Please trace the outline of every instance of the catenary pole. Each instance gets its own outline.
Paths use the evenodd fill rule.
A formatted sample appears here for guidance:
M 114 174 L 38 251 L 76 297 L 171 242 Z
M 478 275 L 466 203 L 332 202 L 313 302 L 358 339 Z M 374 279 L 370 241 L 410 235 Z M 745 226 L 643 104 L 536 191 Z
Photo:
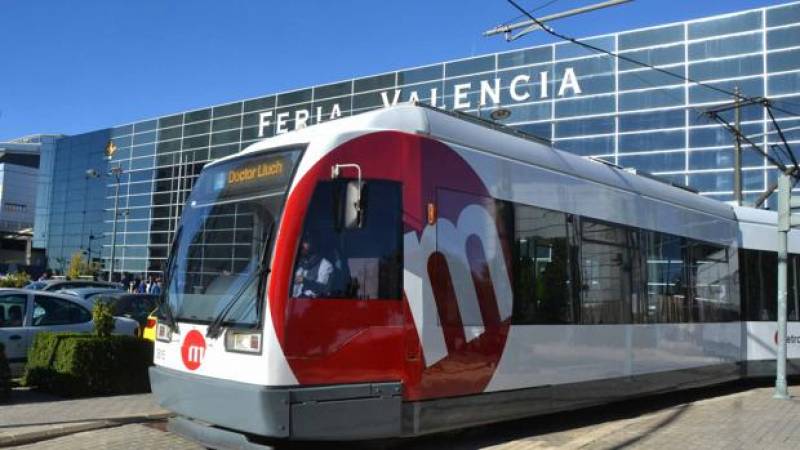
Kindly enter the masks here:
M 778 180 L 778 265 L 777 306 L 777 341 L 776 374 L 774 398 L 789 399 L 786 377 L 786 354 L 787 346 L 786 342 L 787 326 L 787 261 L 788 233 L 792 225 L 791 210 L 791 179 L 786 173 L 780 173 Z
M 735 107 L 734 112 L 734 125 L 737 131 L 734 135 L 735 140 L 734 157 L 734 199 L 737 206 L 742 206 L 743 201 L 742 186 L 742 152 L 740 135 L 741 137 L 741 110 L 740 91 L 738 85 L 735 89 L 734 103 Z

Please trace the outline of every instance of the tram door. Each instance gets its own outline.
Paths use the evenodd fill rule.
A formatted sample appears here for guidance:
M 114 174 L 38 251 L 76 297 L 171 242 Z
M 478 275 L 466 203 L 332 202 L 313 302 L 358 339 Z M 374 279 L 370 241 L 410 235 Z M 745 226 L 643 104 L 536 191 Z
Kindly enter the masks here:
M 308 208 L 295 260 L 286 329 L 286 354 L 295 367 L 308 362 L 317 367 L 336 367 L 336 378 L 353 380 L 385 377 L 394 370 L 401 370 L 403 355 L 403 335 L 404 315 L 402 301 L 402 195 L 400 182 L 367 179 L 362 183 L 360 216 L 353 220 L 353 215 L 345 211 L 348 185 L 352 190 L 353 180 L 322 181 L 317 185 Z
M 512 228 L 513 214 L 505 204 L 483 196 L 439 188 L 437 192 L 438 217 L 436 225 L 437 258 L 431 271 L 432 284 L 447 349 L 449 354 L 462 352 L 482 340 L 482 347 L 512 314 L 512 292 L 510 276 L 510 252 L 508 230 Z

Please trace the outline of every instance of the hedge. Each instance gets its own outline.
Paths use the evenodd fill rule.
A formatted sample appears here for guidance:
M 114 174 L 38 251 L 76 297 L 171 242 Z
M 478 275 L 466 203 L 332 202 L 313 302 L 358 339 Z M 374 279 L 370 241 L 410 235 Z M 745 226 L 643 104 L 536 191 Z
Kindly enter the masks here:
M 0 343 L 0 400 L 4 400 L 8 398 L 10 391 L 10 377 L 11 379 L 10 369 L 5 353 L 5 348 L 3 343 Z
M 62 396 L 71 397 L 149 392 L 148 368 L 152 363 L 153 347 L 150 341 L 131 336 L 117 335 L 102 337 L 89 334 L 61 333 L 42 332 L 37 334 L 29 351 L 23 384 Z

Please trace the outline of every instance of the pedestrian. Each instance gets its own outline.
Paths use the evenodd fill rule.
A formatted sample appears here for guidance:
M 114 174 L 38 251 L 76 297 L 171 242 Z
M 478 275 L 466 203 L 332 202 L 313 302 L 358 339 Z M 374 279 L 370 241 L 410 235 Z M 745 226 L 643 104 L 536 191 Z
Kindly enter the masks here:
M 137 293 L 145 293 L 145 288 L 146 288 L 144 280 L 142 280 L 138 278 L 136 278 L 135 284 L 136 286 L 134 292 Z
M 38 281 L 44 281 L 49 280 L 51 279 L 53 274 L 51 270 L 50 269 L 46 269 L 38 279 Z
M 161 281 L 161 277 L 155 277 L 153 281 L 150 286 L 149 293 L 153 295 L 160 295 L 162 291 Z

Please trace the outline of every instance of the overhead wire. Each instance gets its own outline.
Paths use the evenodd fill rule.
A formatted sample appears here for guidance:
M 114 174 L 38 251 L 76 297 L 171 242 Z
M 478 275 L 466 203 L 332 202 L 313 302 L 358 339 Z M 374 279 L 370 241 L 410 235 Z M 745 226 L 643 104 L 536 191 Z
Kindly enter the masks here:
M 560 1 L 561 0 L 550 0 L 541 5 L 534 8 L 528 10 L 528 13 L 533 13 L 539 11 Z M 521 18 L 528 17 L 524 14 L 520 14 L 503 22 L 501 25 L 507 25 Z
M 732 91 L 697 80 L 623 55 L 580 41 L 575 38 L 562 34 L 537 19 L 513 0 L 507 0 L 513 7 L 520 11 L 522 16 L 526 16 L 536 25 L 547 33 L 557 38 L 596 52 L 622 60 L 640 67 L 647 68 L 663 74 L 734 98 L 739 101 L 743 100 L 751 104 L 760 104 L 766 108 L 773 122 L 773 126 L 777 128 L 785 147 L 779 147 L 773 144 L 767 149 L 762 149 L 740 131 L 721 118 L 718 114 L 703 110 L 703 114 L 715 120 L 731 132 L 746 142 L 775 165 L 785 170 L 785 166 L 781 160 L 783 158 L 775 159 L 770 154 L 769 149 L 781 148 L 793 163 L 792 173 L 797 176 L 798 165 L 793 153 L 780 130 L 777 122 L 770 108 L 791 116 L 800 117 L 800 113 L 795 112 L 779 106 L 775 106 L 772 101 L 766 98 L 745 96 L 738 92 Z M 633 75 L 638 79 L 652 85 L 640 77 Z M 697 110 L 697 107 L 687 106 L 688 108 Z M 783 102 L 789 104 L 793 102 Z
M 527 17 L 536 25 L 549 34 L 557 38 L 591 50 L 600 53 L 622 60 L 641 67 L 651 69 L 668 76 L 706 88 L 731 97 L 754 102 L 760 99 L 757 97 L 751 97 L 697 80 L 685 75 L 682 75 L 614 52 L 579 40 L 575 38 L 557 32 L 551 27 L 537 19 L 513 0 L 506 0 L 513 6 L 521 12 L 523 16 Z M 775 108 L 782 112 L 800 117 L 800 113 L 793 112 L 786 110 Z

